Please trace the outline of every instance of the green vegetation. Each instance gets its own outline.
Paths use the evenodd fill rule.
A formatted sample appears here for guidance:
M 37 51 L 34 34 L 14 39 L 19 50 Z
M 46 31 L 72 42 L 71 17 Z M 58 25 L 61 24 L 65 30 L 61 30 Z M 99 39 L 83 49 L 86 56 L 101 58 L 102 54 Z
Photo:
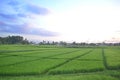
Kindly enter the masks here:
M 104 75 L 56 75 L 52 76 L 41 76 L 43 77 L 37 76 L 28 76 L 14 77 L 1 77 L 0 80 L 120 80 L 118 79 L 110 76 Z
M 7 37 L 0 37 L 0 44 L 29 44 L 28 40 L 27 39 L 23 39 L 23 37 L 21 36 L 9 36 Z
M 0 80 L 119 80 L 120 78 L 120 47 L 116 46 L 116 47 L 90 47 L 72 48 L 58 47 L 51 45 L 51 47 L 47 45 L 46 46 L 30 45 L 0 45 Z
M 111 49 L 105 49 L 105 51 L 106 55 L 105 55 L 107 60 L 108 68 L 111 69 L 120 69 L 120 50 L 115 48 Z

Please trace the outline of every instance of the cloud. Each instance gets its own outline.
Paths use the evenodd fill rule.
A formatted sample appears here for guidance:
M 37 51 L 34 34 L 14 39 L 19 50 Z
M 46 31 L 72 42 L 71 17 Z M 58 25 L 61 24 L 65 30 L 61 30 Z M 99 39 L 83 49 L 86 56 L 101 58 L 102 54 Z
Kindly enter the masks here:
M 8 3 L 8 4 L 13 6 L 21 4 L 20 3 L 20 1 L 14 0 L 9 0 Z
M 5 26 L 5 23 L 1 21 L 0 22 L 0 26 Z
M 41 7 L 31 4 L 29 4 L 26 6 L 26 10 L 29 12 L 36 14 L 45 15 L 49 14 L 50 11 L 48 9 Z
M 32 27 L 30 26 L 30 22 L 29 24 L 15 25 L 9 24 L 2 22 L 0 22 L 0 26 L 3 26 L 1 27 L 0 28 L 0 32 L 14 33 L 21 34 L 30 34 L 34 35 L 45 36 L 45 37 L 50 36 L 54 36 L 58 35 L 58 33 L 49 31 L 50 30 L 46 30 L 42 28 L 38 28 Z
M 25 2 L 21 2 L 17 0 L 10 0 L 6 1 L 1 1 L 0 5 L 1 5 L 2 8 L 0 8 L 0 16 L 4 17 L 5 18 L 9 18 L 7 19 L 16 17 L 20 18 L 18 17 L 26 17 L 28 15 L 33 15 L 31 14 L 40 15 L 46 15 L 50 13 L 50 11 L 46 8 L 38 6 L 37 5 L 28 3 L 24 1 Z
M 14 15 L 4 14 L 0 13 L 0 15 L 2 18 L 9 19 L 14 19 L 18 16 Z
M 58 34 L 54 32 L 51 32 L 51 31 L 41 28 L 36 28 L 36 26 L 32 26 L 31 28 L 30 24 L 32 24 L 28 22 L 32 19 L 34 18 L 32 16 L 32 18 L 29 16 L 35 15 L 39 15 L 44 16 L 48 14 L 49 14 L 50 11 L 46 8 L 38 6 L 37 5 L 26 2 L 26 0 L 0 0 L 1 1 L 0 6 L 1 4 L 0 8 L 1 6 L 0 11 L 0 33 L 4 32 L 9 33 L 25 34 L 35 35 L 44 36 L 55 36 Z

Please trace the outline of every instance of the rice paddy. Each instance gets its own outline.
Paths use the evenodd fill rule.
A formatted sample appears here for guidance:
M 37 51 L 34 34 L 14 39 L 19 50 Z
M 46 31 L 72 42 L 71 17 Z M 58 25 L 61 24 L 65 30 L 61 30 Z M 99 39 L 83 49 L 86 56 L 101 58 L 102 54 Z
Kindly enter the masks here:
M 53 47 L 48 46 L 30 45 L 0 45 L 0 80 L 119 80 L 120 78 L 120 47 L 107 47 L 92 47 L 74 48 L 70 48 L 51 46 Z

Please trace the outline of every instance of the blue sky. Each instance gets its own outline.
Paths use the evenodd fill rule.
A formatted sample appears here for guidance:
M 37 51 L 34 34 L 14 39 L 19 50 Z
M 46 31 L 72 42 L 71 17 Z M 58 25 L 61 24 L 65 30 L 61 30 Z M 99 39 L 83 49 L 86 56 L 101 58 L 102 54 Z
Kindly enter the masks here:
M 0 36 L 16 35 L 20 35 L 25 37 L 31 40 L 37 41 L 42 40 L 60 41 L 64 41 L 91 42 L 103 42 L 101 41 L 114 42 L 112 41 L 118 42 L 120 39 L 120 23 L 119 25 L 120 19 L 120 1 L 118 0 L 0 0 L 0 27 Z

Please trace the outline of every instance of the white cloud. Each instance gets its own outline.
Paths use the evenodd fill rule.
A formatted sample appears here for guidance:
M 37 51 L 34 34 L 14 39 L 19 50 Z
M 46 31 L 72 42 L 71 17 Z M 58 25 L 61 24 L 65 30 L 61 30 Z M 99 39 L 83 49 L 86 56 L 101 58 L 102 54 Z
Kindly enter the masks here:
M 72 9 L 61 13 L 57 13 L 57 12 L 53 14 L 46 16 L 44 19 L 45 25 L 44 23 L 45 28 L 56 31 L 61 33 L 61 36 L 63 40 L 78 40 L 76 41 L 85 40 L 89 40 L 87 39 L 94 40 L 104 40 L 109 38 L 114 35 L 113 33 L 118 30 L 120 30 L 120 23 L 119 25 L 120 19 L 120 7 L 116 6 L 108 5 L 110 6 L 102 6 L 98 5 L 94 6 L 89 6 L 91 5 L 86 6 L 82 5 L 82 6 L 75 7 Z M 115 36 L 113 37 L 117 37 L 119 36 Z

